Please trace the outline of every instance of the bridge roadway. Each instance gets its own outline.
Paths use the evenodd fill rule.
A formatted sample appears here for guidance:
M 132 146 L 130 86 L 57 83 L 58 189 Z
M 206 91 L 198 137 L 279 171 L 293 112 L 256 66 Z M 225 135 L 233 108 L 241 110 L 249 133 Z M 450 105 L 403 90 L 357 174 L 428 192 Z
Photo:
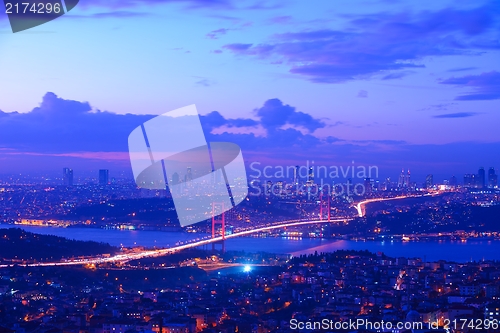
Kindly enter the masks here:
M 20 264 L 20 266 L 36 267 L 51 266 L 89 265 L 93 264 L 112 263 L 122 263 L 139 259 L 163 256 L 169 254 L 186 249 L 197 247 L 213 243 L 223 241 L 222 236 L 212 238 L 204 239 L 197 241 L 187 243 L 164 249 L 148 250 L 124 254 L 115 255 L 107 258 L 102 257 L 52 262 L 35 263 L 25 264 Z M 285 227 L 291 227 L 303 225 L 323 223 L 333 223 L 353 220 L 352 216 L 328 220 L 292 220 L 256 228 L 243 230 L 224 236 L 227 239 L 249 235 L 255 233 L 277 229 Z M 420 197 L 418 196 L 411 196 L 405 195 L 391 198 L 381 198 L 369 199 L 362 201 L 355 205 L 359 217 L 365 216 L 365 205 L 374 202 L 401 199 L 412 197 Z M 6 268 L 13 265 L 0 265 L 0 268 Z M 422 196 L 435 195 L 438 193 L 429 193 Z
M 99 264 L 106 263 L 122 263 L 139 259 L 163 256 L 169 254 L 186 249 L 197 247 L 213 243 L 223 241 L 222 236 L 215 237 L 187 243 L 164 249 L 148 250 L 124 254 L 115 255 L 107 258 L 103 257 L 52 262 L 21 264 L 18 266 L 31 267 L 62 266 Z M 227 239 L 249 235 L 255 233 L 277 229 L 287 227 L 291 227 L 303 225 L 323 223 L 332 223 L 352 220 L 352 218 L 335 218 L 337 219 L 325 220 L 293 220 L 251 229 L 244 230 L 231 234 L 226 235 L 224 239 Z M 0 265 L 0 268 L 6 268 L 13 265 Z
M 366 213 L 366 209 L 365 208 L 366 204 L 375 202 L 386 201 L 397 200 L 401 199 L 414 198 L 418 198 L 428 196 L 434 196 L 442 193 L 442 191 L 434 191 L 436 192 L 427 193 L 420 195 L 403 195 L 394 197 L 386 198 L 380 198 L 368 199 L 360 202 L 355 205 L 358 215 L 358 217 L 364 217 Z

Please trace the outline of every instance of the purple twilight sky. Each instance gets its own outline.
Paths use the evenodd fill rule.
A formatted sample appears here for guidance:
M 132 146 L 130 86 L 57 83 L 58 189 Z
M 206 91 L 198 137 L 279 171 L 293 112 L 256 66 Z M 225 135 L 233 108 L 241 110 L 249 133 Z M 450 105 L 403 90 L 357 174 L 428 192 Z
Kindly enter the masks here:
M 23 173 L 59 173 L 64 166 L 82 173 L 108 167 L 112 173 L 130 172 L 127 150 L 127 138 L 130 131 L 151 117 L 190 104 L 197 104 L 208 140 L 237 142 L 242 148 L 245 160 L 275 165 L 301 165 L 314 160 L 317 165 L 375 165 L 379 167 L 379 178 L 396 177 L 402 167 L 410 169 L 416 180 L 422 181 L 431 172 L 437 181 L 484 167 L 500 167 L 500 1 L 424 1 L 372 0 L 339 1 L 131 0 L 80 0 L 79 5 L 63 17 L 24 32 L 12 34 L 6 14 L 0 14 L 0 174 Z

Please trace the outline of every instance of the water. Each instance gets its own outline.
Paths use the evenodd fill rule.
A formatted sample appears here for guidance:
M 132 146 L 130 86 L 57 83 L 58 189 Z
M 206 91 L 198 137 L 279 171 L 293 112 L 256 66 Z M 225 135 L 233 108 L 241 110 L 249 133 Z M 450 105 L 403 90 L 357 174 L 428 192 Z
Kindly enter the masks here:
M 428 261 L 444 260 L 460 262 L 487 260 L 500 260 L 500 240 L 469 240 L 465 242 L 457 241 L 423 241 L 417 242 L 361 241 L 315 239 L 265 238 L 241 237 L 226 240 L 226 250 L 233 250 L 253 252 L 289 253 L 295 255 L 325 252 L 332 252 L 338 250 L 367 250 L 373 252 L 382 252 L 391 257 L 419 257 Z M 91 240 L 109 243 L 116 246 L 129 246 L 162 247 L 171 246 L 180 241 L 204 237 L 206 234 L 174 232 L 118 230 L 109 230 L 89 228 L 61 228 L 26 226 L 19 227 L 33 233 L 54 235 L 77 240 Z M 13 225 L 0 225 L 0 228 L 9 228 Z

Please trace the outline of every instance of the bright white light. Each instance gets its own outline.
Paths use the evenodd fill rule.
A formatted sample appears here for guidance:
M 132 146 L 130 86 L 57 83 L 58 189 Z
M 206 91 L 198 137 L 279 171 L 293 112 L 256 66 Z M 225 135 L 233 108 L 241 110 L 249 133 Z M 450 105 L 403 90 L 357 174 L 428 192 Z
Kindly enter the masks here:
M 251 266 L 247 265 L 245 266 L 244 267 L 244 272 L 250 272 L 251 270 Z

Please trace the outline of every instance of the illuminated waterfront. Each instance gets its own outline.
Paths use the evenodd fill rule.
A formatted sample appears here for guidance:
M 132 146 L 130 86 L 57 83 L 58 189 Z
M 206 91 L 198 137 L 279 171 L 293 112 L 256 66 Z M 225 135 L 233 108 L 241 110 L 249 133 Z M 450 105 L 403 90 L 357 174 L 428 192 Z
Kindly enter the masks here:
M 440 241 L 403 242 L 399 241 L 362 241 L 304 238 L 278 238 L 240 237 L 226 240 L 226 250 L 231 250 L 251 252 L 276 252 L 278 248 L 281 253 L 290 253 L 296 255 L 318 252 L 329 252 L 342 249 L 357 250 L 368 250 L 374 252 L 382 252 L 390 256 L 418 257 L 428 260 L 446 260 L 462 262 L 473 260 L 497 260 L 500 249 L 500 241 L 496 240 Z M 27 231 L 42 234 L 50 234 L 78 240 L 91 240 L 109 243 L 116 246 L 129 246 L 161 247 L 172 246 L 177 242 L 204 237 L 207 234 L 172 232 L 150 231 L 136 231 L 108 230 L 93 228 L 57 228 L 22 226 L 21 228 Z M 13 226 L 0 224 L 0 228 L 8 228 Z

